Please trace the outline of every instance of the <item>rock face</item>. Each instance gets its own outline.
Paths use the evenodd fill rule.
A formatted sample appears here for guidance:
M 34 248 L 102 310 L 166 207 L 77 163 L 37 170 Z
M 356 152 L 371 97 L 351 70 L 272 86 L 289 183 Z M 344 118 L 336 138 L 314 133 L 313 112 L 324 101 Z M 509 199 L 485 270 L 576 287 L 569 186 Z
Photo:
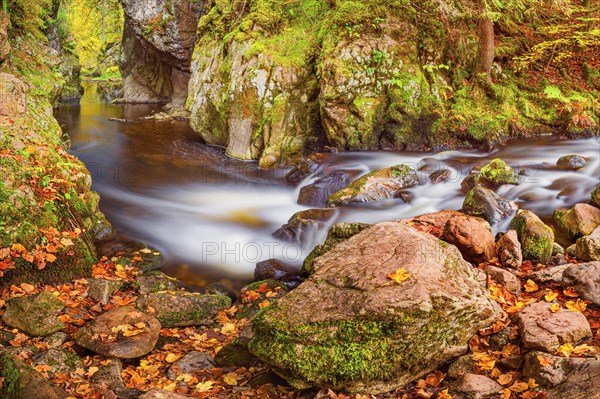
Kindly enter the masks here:
M 600 262 L 596 261 L 597 262 L 574 264 L 566 268 L 563 274 L 563 287 L 573 287 L 575 291 L 585 300 L 589 300 L 596 306 L 600 307 Z
M 143 311 L 154 310 L 154 316 L 160 321 L 162 325 L 168 327 L 181 326 L 204 325 L 212 323 L 218 312 L 231 306 L 231 299 L 223 295 L 210 295 L 180 291 L 164 291 L 140 296 L 137 301 L 136 306 Z
M 581 340 L 592 336 L 591 328 L 587 320 L 583 314 L 579 312 L 575 312 L 562 308 L 557 312 L 552 312 L 549 303 L 536 302 L 529 305 L 517 314 L 516 318 L 523 343 L 527 348 L 545 351 L 546 352 L 555 352 L 560 345 L 567 343 L 574 344 Z
M 447 242 L 456 246 L 467 261 L 477 264 L 485 262 L 493 258 L 495 251 L 495 243 L 490 226 L 485 220 L 477 217 L 465 216 L 460 216 L 449 219 L 445 226 L 444 233 L 444 238 Z
M 518 239 L 517 231 L 513 230 L 509 230 L 500 238 L 496 244 L 496 249 L 497 255 L 502 265 L 506 267 L 517 268 L 521 266 L 523 259 L 521 245 Z
M 171 103 L 176 106 L 184 107 L 187 96 L 187 87 L 190 77 L 190 63 L 196 36 L 197 23 L 204 11 L 205 3 L 201 1 L 179 0 L 142 0 L 121 0 L 125 17 L 123 40 L 123 62 L 120 67 L 123 78 L 123 102 L 148 102 Z
M 567 211 L 557 210 L 554 213 L 553 217 L 556 224 L 560 229 L 572 242 L 578 238 L 588 235 L 600 224 L 600 209 L 587 204 L 576 204 L 573 208 Z
M 600 261 L 600 225 L 589 235 L 584 237 L 579 238 L 576 243 L 575 252 L 576 257 L 581 260 L 586 261 Z
M 328 386 L 355 392 L 375 393 L 388 391 L 415 379 L 465 352 L 467 340 L 478 330 L 494 322 L 499 313 L 498 305 L 487 298 L 484 282 L 479 271 L 466 262 L 454 246 L 445 246 L 432 236 L 401 222 L 379 223 L 360 232 L 313 261 L 315 273 L 297 288 L 259 314 L 253 321 L 254 338 L 250 341 L 250 351 L 271 365 L 295 387 Z M 405 279 L 392 280 L 389 274 L 404 274 Z
M 491 224 L 497 223 L 501 220 L 514 214 L 518 208 L 515 203 L 497 194 L 491 190 L 480 186 L 476 186 L 468 193 L 463 203 L 462 210 L 465 213 L 472 216 L 477 216 L 486 220 Z
M 551 259 L 554 240 L 554 234 L 551 228 L 544 224 L 533 212 L 526 210 L 522 210 L 511 220 L 511 228 L 516 231 L 522 247 L 523 258 L 535 262 L 546 264 Z
M 63 324 L 57 317 L 66 305 L 49 292 L 45 291 L 35 296 L 15 298 L 9 301 L 3 314 L 2 319 L 5 324 L 18 329 L 32 336 L 47 336 L 63 328 Z
M 565 399 L 600 399 L 600 390 L 598 390 L 598 381 L 600 381 L 600 356 L 585 358 L 568 358 L 556 356 L 536 351 L 532 351 L 525 356 L 525 366 L 523 371 L 525 376 L 529 378 L 533 378 L 542 388 L 548 398 Z
M 99 354 L 106 356 L 127 359 L 140 357 L 152 351 L 158 339 L 161 326 L 157 319 L 152 316 L 147 315 L 131 306 L 125 306 L 106 312 L 79 329 L 74 336 L 75 342 L 79 345 Z
M 418 178 L 416 172 L 410 167 L 403 164 L 392 166 L 392 167 L 371 172 L 355 180 L 346 187 L 328 197 L 327 204 L 330 206 L 337 206 L 355 203 L 360 203 L 383 200 L 393 198 L 399 193 L 401 189 L 418 184 Z

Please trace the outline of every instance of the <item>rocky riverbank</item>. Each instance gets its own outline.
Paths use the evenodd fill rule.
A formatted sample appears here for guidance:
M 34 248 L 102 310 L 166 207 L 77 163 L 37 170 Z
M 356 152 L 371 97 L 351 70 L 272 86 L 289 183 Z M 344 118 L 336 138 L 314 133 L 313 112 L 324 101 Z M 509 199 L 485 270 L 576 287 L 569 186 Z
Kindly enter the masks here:
M 509 231 L 493 236 L 489 222 L 502 198 L 494 191 L 500 184 L 518 184 L 519 176 L 500 160 L 494 160 L 480 170 L 470 190 L 487 190 L 476 208 L 471 208 L 468 195 L 462 211 L 446 211 L 372 225 L 345 223 L 333 225 L 326 241 L 307 258 L 301 276 L 274 260 L 258 263 L 255 273 L 256 281 L 237 292 L 218 284 L 192 288 L 157 271 L 163 261 L 158 251 L 142 246 L 102 245 L 102 258 L 93 268 L 92 276 L 57 285 L 23 283 L 5 288 L 0 295 L 0 357 L 3 397 L 80 398 L 423 398 L 598 398 L 594 385 L 600 375 L 600 216 L 599 187 L 592 194 L 589 203 L 556 212 L 556 223 L 549 227 L 530 211 L 513 209 L 498 216 L 512 219 Z M 408 182 L 397 173 L 389 173 L 390 185 L 381 184 L 382 174 L 348 183 L 370 193 L 365 199 L 387 198 L 397 181 Z M 554 241 L 560 236 L 567 250 Z M 374 178 L 379 184 L 367 185 Z

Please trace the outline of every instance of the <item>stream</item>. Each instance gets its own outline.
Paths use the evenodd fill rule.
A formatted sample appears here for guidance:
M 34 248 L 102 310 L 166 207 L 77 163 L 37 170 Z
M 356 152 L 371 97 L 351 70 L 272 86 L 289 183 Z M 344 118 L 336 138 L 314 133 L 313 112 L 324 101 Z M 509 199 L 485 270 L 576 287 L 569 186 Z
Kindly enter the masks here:
M 162 122 L 140 118 L 159 111 L 160 107 L 149 105 L 113 105 L 85 96 L 79 104 L 63 105 L 56 110 L 56 117 L 72 142 L 71 152 L 84 162 L 92 174 L 94 188 L 101 196 L 100 209 L 121 233 L 160 249 L 168 261 L 167 272 L 188 282 L 200 284 L 218 279 L 248 280 L 258 261 L 274 258 L 299 266 L 312 247 L 324 239 L 327 227 L 314 231 L 301 246 L 274 239 L 272 233 L 298 211 L 309 208 L 296 204 L 299 188 L 322 176 L 310 176 L 297 187 L 288 186 L 285 179 L 286 169 L 260 170 L 255 162 L 245 162 L 227 157 L 223 149 L 203 144 L 186 122 L 174 121 Z M 330 223 L 348 221 L 372 223 L 400 219 L 445 209 L 460 209 L 464 198 L 459 184 L 474 166 L 483 165 L 493 158 L 501 158 L 525 175 L 524 182 L 516 186 L 503 186 L 497 192 L 548 221 L 554 209 L 589 201 L 590 192 L 600 181 L 600 137 L 588 139 L 559 141 L 552 139 L 516 140 L 488 151 L 474 150 L 448 151 L 436 153 L 390 152 L 352 152 L 327 155 L 325 162 L 332 169 L 347 171 L 355 178 L 373 170 L 405 162 L 419 171 L 420 184 L 407 190 L 412 198 L 409 203 L 396 199 L 339 208 Z M 589 160 L 587 166 L 577 171 L 562 171 L 555 168 L 556 159 L 566 154 L 581 154 Z M 428 176 L 432 171 L 449 168 L 452 173 L 448 182 L 430 184 Z M 494 230 L 506 230 L 505 223 L 495 226 Z

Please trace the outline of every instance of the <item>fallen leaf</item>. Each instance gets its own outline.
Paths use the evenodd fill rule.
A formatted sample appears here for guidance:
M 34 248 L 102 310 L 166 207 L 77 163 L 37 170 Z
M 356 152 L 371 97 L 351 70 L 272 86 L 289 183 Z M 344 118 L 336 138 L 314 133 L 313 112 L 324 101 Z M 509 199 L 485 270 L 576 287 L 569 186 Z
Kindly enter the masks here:
M 567 301 L 565 305 L 567 309 L 577 312 L 582 312 L 586 310 L 587 306 L 587 304 L 579 298 L 575 301 Z
M 565 343 L 567 344 L 560 345 L 557 350 L 557 354 L 558 354 L 565 357 L 570 357 L 570 356 L 574 349 L 573 345 L 570 343 Z
M 393 280 L 397 283 L 400 284 L 405 281 L 410 277 L 410 273 L 404 268 L 400 268 L 395 271 L 395 273 L 389 274 L 388 277 Z
M 538 290 L 539 289 L 538 285 L 532 280 L 530 279 L 529 278 L 524 286 L 526 292 L 533 292 Z
M 207 380 L 199 383 L 195 386 L 195 389 L 200 392 L 204 392 L 212 390 L 215 382 L 211 380 Z
M 558 293 L 550 290 L 545 294 L 544 298 L 547 302 L 551 302 L 555 300 L 558 296 Z

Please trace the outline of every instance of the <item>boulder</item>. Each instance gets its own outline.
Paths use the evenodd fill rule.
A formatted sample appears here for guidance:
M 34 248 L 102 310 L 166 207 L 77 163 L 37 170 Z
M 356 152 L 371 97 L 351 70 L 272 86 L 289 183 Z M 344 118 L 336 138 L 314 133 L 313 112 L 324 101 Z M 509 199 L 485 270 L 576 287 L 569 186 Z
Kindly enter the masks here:
M 125 359 L 136 358 L 143 356 L 153 350 L 159 336 L 161 326 L 158 320 L 152 316 L 147 315 L 131 306 L 126 306 L 111 310 L 102 314 L 78 330 L 74 336 L 75 342 L 79 345 L 101 355 Z
M 126 387 L 122 377 L 122 363 L 120 359 L 112 358 L 109 363 L 99 366 L 99 370 L 90 377 L 90 381 L 94 390 L 100 392 L 104 398 L 133 399 L 139 399 L 140 393 L 138 390 Z
M 563 274 L 566 269 L 571 265 L 569 264 L 565 264 L 556 266 L 546 267 L 532 272 L 528 277 L 534 281 L 540 283 L 561 283 L 563 278 Z
M 167 377 L 172 380 L 176 380 L 177 376 L 181 374 L 191 374 L 211 369 L 215 367 L 215 360 L 209 353 L 197 351 L 192 351 L 187 353 L 180 359 L 173 363 L 169 368 L 167 372 Z
M 523 258 L 534 262 L 538 262 L 543 264 L 547 264 L 552 255 L 554 236 L 552 229 L 542 222 L 539 217 L 532 212 L 527 210 L 520 210 L 516 216 L 512 220 L 510 226 L 516 231 L 522 247 Z
M 481 184 L 488 187 L 497 187 L 504 184 L 519 184 L 519 176 L 506 162 L 500 159 L 494 159 L 486 165 L 482 167 L 478 175 L 477 184 Z
M 83 362 L 78 356 L 71 352 L 65 350 L 49 349 L 51 350 L 44 351 L 34 356 L 32 360 L 32 367 L 43 366 L 47 366 L 46 371 L 51 378 L 57 373 L 68 374 L 84 367 Z
M 451 177 L 452 176 L 452 172 L 448 169 L 443 169 L 435 171 L 429 176 L 430 183 L 435 184 L 448 181 Z
M 521 244 L 518 239 L 518 233 L 514 230 L 509 230 L 496 242 L 496 253 L 500 262 L 503 266 L 516 269 L 520 267 L 523 260 Z
M 88 290 L 88 296 L 98 302 L 104 304 L 108 304 L 112 295 L 121 288 L 123 284 L 121 281 L 117 281 L 100 278 L 94 278 L 90 280 L 90 284 Z
M 600 225 L 589 235 L 584 237 L 579 238 L 576 242 L 575 253 L 577 259 L 584 261 L 600 261 Z
M 67 396 L 57 388 L 51 385 L 49 381 L 38 372 L 26 364 L 17 357 L 5 353 L 0 355 L 0 381 L 3 381 L 0 385 L 0 397 L 8 399 L 19 399 L 23 398 L 40 399 L 65 399 Z
M 588 204 L 576 204 L 573 208 L 567 211 L 561 210 L 555 210 L 553 216 L 554 221 L 556 225 L 572 242 L 581 237 L 589 235 L 600 223 L 600 209 Z
M 162 272 L 156 271 L 150 271 L 136 278 L 135 284 L 139 294 L 142 295 L 164 291 L 174 291 L 182 287 L 182 283 L 176 279 L 168 276 Z
M 498 399 L 500 394 L 502 393 L 503 387 L 495 381 L 487 376 L 476 374 L 465 374 L 460 376 L 457 381 L 450 385 L 449 389 L 451 393 L 462 399 Z
M 2 317 L 3 322 L 7 325 L 18 329 L 32 336 L 46 336 L 56 332 L 63 328 L 63 324 L 58 318 L 58 316 L 66 305 L 48 291 L 44 291 L 38 295 L 15 298 L 8 301 Z
M 482 218 L 470 216 L 458 216 L 449 219 L 444 228 L 444 240 L 456 246 L 467 261 L 477 264 L 486 262 L 492 259 L 495 255 L 495 241 L 489 223 Z
M 431 235 L 401 222 L 387 222 L 369 227 L 338 245 L 314 261 L 314 273 L 297 288 L 259 313 L 253 321 L 254 336 L 249 345 L 251 352 L 270 365 L 295 387 L 324 386 L 356 392 L 382 393 L 406 384 L 466 352 L 467 340 L 480 329 L 493 323 L 500 313 L 498 305 L 489 299 L 481 273 L 464 260 L 456 247 L 444 244 Z
M 552 304 L 544 302 L 536 302 L 527 306 L 516 315 L 515 319 L 518 324 L 520 334 L 522 341 L 526 348 L 548 352 L 555 352 L 559 346 L 568 343 L 575 344 L 584 339 L 592 337 L 591 328 L 586 318 L 582 313 L 572 311 L 562 308 L 556 312 L 552 312 L 550 308 Z
M 237 319 L 251 319 L 258 313 L 265 302 L 273 302 L 287 294 L 289 290 L 288 286 L 281 282 L 274 280 L 264 280 L 254 282 L 242 288 L 240 298 L 236 304 L 239 308 L 236 314 Z
M 533 378 L 549 398 L 564 399 L 600 399 L 600 391 L 598 388 L 598 381 L 600 381 L 600 356 L 595 356 L 586 358 L 566 357 L 555 356 L 550 354 L 536 351 L 532 351 L 525 355 L 525 365 L 523 371 L 524 376 L 528 378 Z
M 477 186 L 477 182 L 479 174 L 479 171 L 472 170 L 463 180 L 461 183 L 461 191 L 465 193 L 467 193 Z
M 473 354 L 468 354 L 463 356 L 462 356 L 452 362 L 449 367 L 447 372 L 447 376 L 455 379 L 463 375 L 471 373 L 475 373 L 475 365 L 473 357 Z
M 454 210 L 443 210 L 437 212 L 429 213 L 421 215 L 408 219 L 399 220 L 409 224 L 417 226 L 431 227 L 437 230 L 441 230 L 442 235 L 445 227 L 448 221 L 452 218 L 459 216 L 465 216 L 465 214 L 461 212 Z
M 400 191 L 404 188 L 418 184 L 418 178 L 416 172 L 409 166 L 402 164 L 392 166 L 392 167 L 371 172 L 355 180 L 346 187 L 333 194 L 328 198 L 327 203 L 330 206 L 337 206 L 355 203 L 361 203 L 384 200 L 396 197 Z
M 553 245 L 552 255 L 554 256 L 559 255 L 563 255 L 565 254 L 565 250 L 564 247 L 559 244 L 555 242 Z
M 565 288 L 571 287 L 585 300 L 592 302 L 595 306 L 600 307 L 600 264 L 599 260 L 594 262 L 569 265 L 563 273 L 562 283 Z
M 56 349 L 60 347 L 66 342 L 68 338 L 67 334 L 61 331 L 60 331 L 45 337 L 42 341 L 43 342 L 47 344 L 48 348 L 52 349 Z
M 256 281 L 269 280 L 275 280 L 283 282 L 299 282 L 301 278 L 297 273 L 292 271 L 292 268 L 275 259 L 271 259 L 257 263 L 254 272 L 254 277 Z
M 515 203 L 497 194 L 491 190 L 480 186 L 475 186 L 467 195 L 463 203 L 462 210 L 465 214 L 480 217 L 492 224 L 496 223 L 505 218 L 514 215 L 518 208 Z
M 522 288 L 520 280 L 511 272 L 494 266 L 487 266 L 485 270 L 489 278 L 490 278 L 503 286 L 510 292 L 519 297 Z
M 570 154 L 572 155 L 567 155 L 560 157 L 557 161 L 556 165 L 558 169 L 565 170 L 577 170 L 586 166 L 587 162 L 583 156 L 576 154 Z
M 350 182 L 350 174 L 340 171 L 336 171 L 320 178 L 314 182 L 301 188 L 299 193 L 298 204 L 314 207 L 325 207 L 329 196 L 347 186 Z
M 251 367 L 258 359 L 253 354 L 249 352 L 247 339 L 241 338 L 242 339 L 237 339 L 227 344 L 220 349 L 215 358 L 216 364 L 220 367 Z
M 302 273 L 304 275 L 310 275 L 313 271 L 313 261 L 318 257 L 329 251 L 338 244 L 357 234 L 363 230 L 371 226 L 370 224 L 360 223 L 351 223 L 343 222 L 334 224 L 329 230 L 326 238 L 323 244 L 316 245 L 303 262 Z
M 161 291 L 163 292 L 152 293 L 144 295 L 140 295 L 136 303 L 137 308 L 145 312 L 151 312 L 160 322 L 164 327 L 208 325 L 213 323 L 219 311 L 229 308 L 231 305 L 231 300 L 228 296 L 220 295 L 211 295 L 181 291 Z

